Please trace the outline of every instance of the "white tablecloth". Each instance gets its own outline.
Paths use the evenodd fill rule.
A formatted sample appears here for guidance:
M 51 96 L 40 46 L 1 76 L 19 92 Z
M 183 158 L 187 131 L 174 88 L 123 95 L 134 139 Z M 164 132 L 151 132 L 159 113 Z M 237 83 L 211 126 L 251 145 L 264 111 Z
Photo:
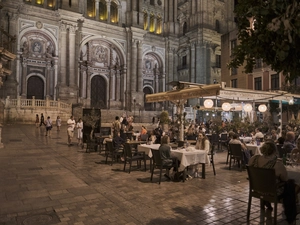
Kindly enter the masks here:
M 262 145 L 261 143 L 258 147 L 256 144 L 246 144 L 248 150 L 253 151 L 251 152 L 255 155 L 261 155 L 260 148 Z
M 252 137 L 239 137 L 240 140 L 243 140 L 244 143 L 250 143 L 252 141 Z
M 288 166 L 286 167 L 288 174 L 288 178 L 290 179 L 294 179 L 296 184 L 300 185 L 300 165 L 293 167 L 292 166 Z
M 151 158 L 152 158 L 152 154 L 151 149 L 158 150 L 160 146 L 160 144 L 149 144 L 151 145 L 144 144 L 140 144 L 142 145 L 138 145 L 138 152 L 145 152 L 145 155 L 147 155 Z
M 171 155 L 179 159 L 180 160 L 179 171 L 183 171 L 187 166 L 194 165 L 201 163 L 207 163 L 207 154 L 205 150 L 196 150 L 193 148 L 192 150 L 188 151 L 186 151 L 186 149 L 171 150 Z M 188 148 L 191 149 L 191 148 L 192 147 Z

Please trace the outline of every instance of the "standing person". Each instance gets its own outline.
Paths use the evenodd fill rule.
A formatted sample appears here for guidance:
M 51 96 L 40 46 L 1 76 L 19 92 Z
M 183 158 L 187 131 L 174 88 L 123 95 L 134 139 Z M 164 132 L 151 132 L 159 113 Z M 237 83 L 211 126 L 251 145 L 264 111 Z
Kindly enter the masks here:
M 39 121 L 40 123 L 39 119 L 39 115 L 37 114 L 36 113 L 36 117 L 35 124 L 37 129 L 39 126 Z
M 67 130 L 68 140 L 68 146 L 71 146 L 72 139 L 74 135 L 75 121 L 73 116 L 71 116 L 69 120 L 68 118 L 67 124 L 68 126 Z
M 48 136 L 48 133 L 50 138 L 51 134 L 52 124 L 52 119 L 51 121 L 50 116 L 48 116 L 45 124 L 46 126 L 46 135 L 44 136 Z
M 119 117 L 117 116 L 116 115 L 115 120 L 112 125 L 113 133 L 113 137 L 114 137 L 118 136 L 118 132 L 119 134 L 121 129 L 121 124 L 119 120 Z
M 56 122 L 57 130 L 58 131 L 60 131 L 61 121 L 60 116 L 57 116 Z
M 84 143 L 82 143 L 83 133 L 82 131 L 83 127 L 83 122 L 81 118 L 80 117 L 76 125 L 77 131 L 78 146 L 80 146 Z
M 45 125 L 44 121 L 44 117 L 42 112 L 41 114 L 40 121 L 40 128 L 41 126 L 41 125 Z

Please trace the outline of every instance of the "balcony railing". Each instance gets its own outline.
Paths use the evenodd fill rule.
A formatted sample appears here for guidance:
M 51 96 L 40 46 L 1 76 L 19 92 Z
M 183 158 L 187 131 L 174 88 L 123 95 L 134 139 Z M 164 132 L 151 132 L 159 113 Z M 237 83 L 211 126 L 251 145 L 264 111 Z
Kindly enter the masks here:
M 35 108 L 52 109 L 56 109 L 68 111 L 72 109 L 72 105 L 68 103 L 66 103 L 59 101 L 49 100 L 47 97 L 46 100 L 34 99 L 36 98 L 28 99 L 21 99 L 21 97 L 19 97 L 16 99 L 10 99 L 10 97 L 7 97 L 5 101 L 5 108 L 14 108 L 12 107 L 19 108 Z

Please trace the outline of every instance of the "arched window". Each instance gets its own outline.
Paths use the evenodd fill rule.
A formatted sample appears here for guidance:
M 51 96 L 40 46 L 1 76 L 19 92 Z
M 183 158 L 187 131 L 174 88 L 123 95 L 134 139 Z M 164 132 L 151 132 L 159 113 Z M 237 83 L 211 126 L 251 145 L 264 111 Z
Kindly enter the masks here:
M 103 21 L 107 20 L 107 8 L 105 0 L 101 0 L 99 3 L 99 17 L 100 17 L 99 19 Z
M 95 16 L 95 1 L 93 0 L 88 0 L 87 3 L 87 16 L 90 18 L 94 18 Z
M 157 34 L 161 34 L 162 32 L 162 18 L 160 17 L 158 17 L 157 20 L 156 32 Z
M 148 26 L 148 14 L 145 10 L 144 12 L 144 30 L 147 30 Z
M 111 10 L 110 8 L 111 14 L 111 22 L 114 23 L 118 23 L 118 7 L 116 3 L 115 2 L 111 2 L 111 7 L 110 5 Z
M 187 32 L 187 24 L 188 23 L 184 22 L 183 27 L 183 34 L 184 36 Z
M 44 0 L 36 0 L 35 3 L 39 5 L 43 5 L 44 4 Z
M 154 32 L 154 26 L 155 28 L 154 20 L 154 16 L 152 13 L 150 16 L 150 26 L 149 30 L 150 32 Z

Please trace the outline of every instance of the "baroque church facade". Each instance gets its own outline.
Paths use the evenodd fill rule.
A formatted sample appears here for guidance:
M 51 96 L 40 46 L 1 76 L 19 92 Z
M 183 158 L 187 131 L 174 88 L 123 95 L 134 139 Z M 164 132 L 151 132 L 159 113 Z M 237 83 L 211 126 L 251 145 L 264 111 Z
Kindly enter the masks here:
M 136 102 L 144 110 L 148 111 L 161 110 L 163 105 L 156 103 L 145 103 L 145 95 L 170 90 L 168 83 L 176 80 L 206 84 L 220 82 L 221 72 L 221 35 L 234 29 L 235 25 L 233 12 L 234 0 L 13 0 L 2 0 L 3 7 L 0 11 L 1 25 L 10 35 L 16 35 L 16 41 L 12 51 L 18 56 L 11 65 L 12 74 L 7 76 L 0 93 L 1 98 L 22 96 L 20 98 L 50 99 L 63 101 L 76 104 L 80 103 L 85 107 L 93 107 L 107 109 L 131 110 Z

